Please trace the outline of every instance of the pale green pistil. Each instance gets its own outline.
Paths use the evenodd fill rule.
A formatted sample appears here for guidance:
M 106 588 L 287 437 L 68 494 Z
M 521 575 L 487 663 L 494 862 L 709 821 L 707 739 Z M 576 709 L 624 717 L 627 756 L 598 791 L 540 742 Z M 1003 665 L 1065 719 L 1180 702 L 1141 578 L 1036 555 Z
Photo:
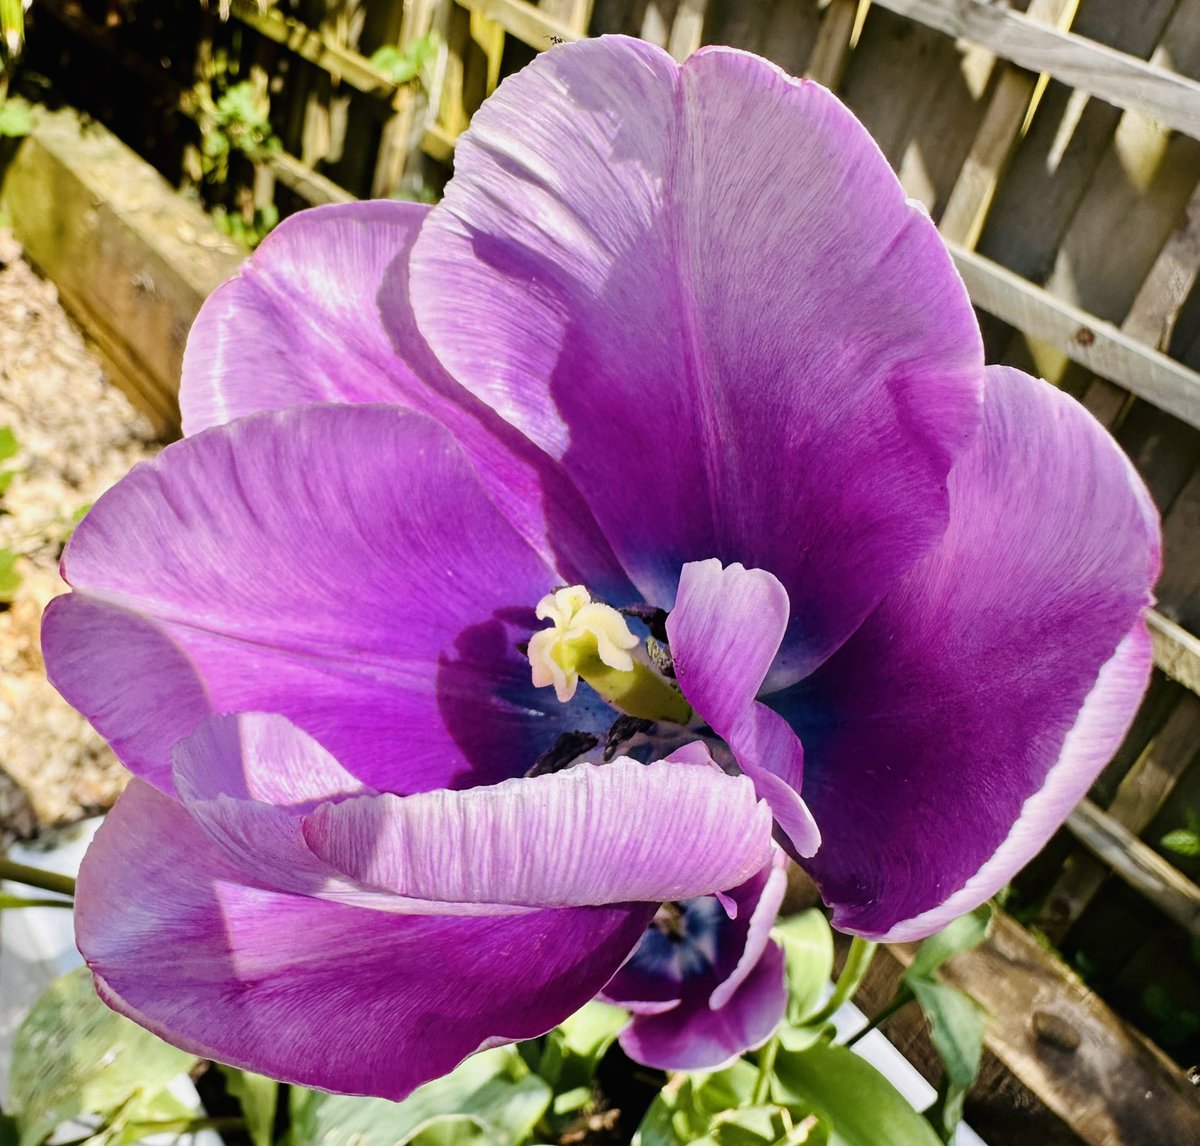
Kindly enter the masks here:
M 536 607 L 537 618 L 553 622 L 551 626 L 532 635 L 527 648 L 535 687 L 554 686 L 558 699 L 564 703 L 572 699 L 581 678 L 609 703 L 628 715 L 649 720 L 686 724 L 692 711 L 680 693 L 646 664 L 632 655 L 639 643 L 624 618 L 615 608 L 592 600 L 586 588 L 572 585 L 545 596 Z

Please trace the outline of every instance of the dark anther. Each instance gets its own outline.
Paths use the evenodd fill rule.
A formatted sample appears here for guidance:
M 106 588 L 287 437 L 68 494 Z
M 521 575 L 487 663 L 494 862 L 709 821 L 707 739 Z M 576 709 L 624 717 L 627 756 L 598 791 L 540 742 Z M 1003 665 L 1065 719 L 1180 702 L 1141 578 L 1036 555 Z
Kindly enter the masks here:
M 665 677 L 674 680 L 675 674 L 673 658 L 668 646 L 652 637 L 648 637 L 646 643 L 647 654 L 653 666 Z
M 554 745 L 539 757 L 526 774 L 526 778 L 556 773 L 568 767 L 581 755 L 596 747 L 600 738 L 587 732 L 568 732 L 559 735 Z
M 653 721 L 622 714 L 611 726 L 606 736 L 603 758 L 605 762 L 611 761 L 617 753 L 622 744 L 626 743 L 638 734 L 651 730 L 655 726 Z
M 620 607 L 618 611 L 623 615 L 640 620 L 646 625 L 651 636 L 662 643 L 668 641 L 665 626 L 668 615 L 666 611 L 660 608 L 644 604 L 635 604 Z
M 521 641 L 516 644 L 516 650 L 523 656 L 528 656 L 529 641 Z

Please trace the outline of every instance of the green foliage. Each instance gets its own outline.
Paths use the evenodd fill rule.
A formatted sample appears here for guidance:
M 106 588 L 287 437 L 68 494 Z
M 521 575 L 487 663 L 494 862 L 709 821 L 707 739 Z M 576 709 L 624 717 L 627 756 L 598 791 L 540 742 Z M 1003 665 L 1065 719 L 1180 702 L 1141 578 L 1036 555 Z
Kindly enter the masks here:
M 914 960 L 905 974 L 906 979 L 931 976 L 951 957 L 979 945 L 986 937 L 991 926 L 992 912 L 990 905 L 984 904 L 969 913 L 958 918 L 942 930 L 929 937 L 922 943 Z
M 422 1086 L 402 1102 L 341 1096 L 294 1088 L 291 1097 L 291 1146 L 438 1146 L 454 1144 L 465 1146 L 515 1146 L 526 1141 L 551 1104 L 552 1089 L 544 1080 L 531 1073 L 514 1047 L 503 1047 L 471 1057 L 449 1075 Z
M 34 1146 L 45 1141 L 60 1124 L 90 1113 L 107 1119 L 113 1146 L 134 1120 L 179 1115 L 178 1105 L 162 1093 L 171 1080 L 194 1067 L 196 1058 L 164 1043 L 155 1036 L 107 1008 L 96 996 L 89 971 L 82 967 L 58 979 L 44 992 L 19 1028 L 14 1042 L 9 1101 L 19 1132 L 19 1146 Z
M 34 127 L 33 115 L 28 104 L 16 98 L 0 99 L 0 137 L 20 138 L 30 134 Z
M 834 957 L 833 935 L 825 916 L 819 909 L 814 908 L 797 915 L 781 919 L 771 935 L 783 948 L 786 958 L 789 993 L 788 1018 L 790 1024 L 799 1025 L 818 1010 L 826 988 L 832 976 Z
M 938 1140 L 930 1126 L 874 1067 L 845 1047 L 819 1043 L 800 1053 L 781 1051 L 776 1061 L 777 1095 L 790 1105 L 814 1113 L 830 1127 L 828 1146 L 937 1146 Z
M 20 586 L 22 579 L 16 568 L 18 554 L 10 548 L 0 546 L 0 602 L 11 602 Z
M 1200 856 L 1200 816 L 1195 809 L 1189 809 L 1187 815 L 1187 826 L 1166 833 L 1160 840 L 1160 845 L 1165 849 L 1183 857 L 1192 858 Z
M 942 1062 L 945 1072 L 937 1103 L 929 1113 L 930 1120 L 944 1142 L 950 1141 L 961 1118 L 964 1099 L 978 1075 L 985 1029 L 985 1012 L 975 1001 L 959 989 L 940 981 L 936 976 L 938 969 L 952 956 L 976 946 L 986 938 L 992 922 L 992 908 L 986 904 L 956 920 L 922 943 L 913 962 L 903 975 L 898 1000 L 913 998 L 918 1002 L 929 1025 L 931 1040 Z
M 248 220 L 245 214 L 237 212 L 229 212 L 220 207 L 213 209 L 212 217 L 218 228 L 248 250 L 253 250 L 279 223 L 279 210 L 272 201 L 252 210 Z
M 369 59 L 370 63 L 397 85 L 420 81 L 427 89 L 429 68 L 436 56 L 438 45 L 437 34 L 431 33 L 413 41 L 403 48 L 387 45 L 376 50 Z
M 239 1101 L 246 1127 L 246 1132 L 254 1146 L 271 1146 L 274 1134 L 274 1126 L 280 1085 L 274 1080 L 219 1063 L 218 1068 L 224 1077 L 229 1094 Z
M 24 15 L 24 6 L 21 0 L 0 0 L 0 56 L 11 60 L 19 56 L 23 47 L 25 26 Z

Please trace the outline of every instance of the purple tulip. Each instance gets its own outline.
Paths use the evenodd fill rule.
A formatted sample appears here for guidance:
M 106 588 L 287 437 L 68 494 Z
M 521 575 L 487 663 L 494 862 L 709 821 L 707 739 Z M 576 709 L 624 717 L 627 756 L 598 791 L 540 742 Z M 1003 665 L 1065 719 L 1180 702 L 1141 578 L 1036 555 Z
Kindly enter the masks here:
M 499 89 L 458 144 L 455 177 L 438 207 L 380 201 L 314 210 L 287 220 L 203 309 L 188 341 L 182 397 L 187 438 L 136 470 L 98 502 L 76 531 L 63 566 L 74 591 L 47 610 L 44 643 L 49 675 L 137 776 L 97 837 L 79 880 L 78 941 L 108 1002 L 177 1044 L 272 1075 L 328 1088 L 400 1096 L 480 1048 L 546 1031 L 606 985 L 666 903 L 739 889 L 768 863 L 771 829 L 818 881 L 840 927 L 869 937 L 916 938 L 984 900 L 1042 845 L 1110 756 L 1133 714 L 1151 665 L 1143 614 L 1160 561 L 1156 517 L 1142 484 L 1112 441 L 1073 400 L 1010 368 L 984 368 L 977 320 L 943 245 L 852 115 L 828 92 L 736 50 L 702 50 L 681 67 L 649 44 L 608 38 L 554 49 Z
M 758 1047 L 768 1039 L 783 1018 L 787 1005 L 784 952 L 769 936 L 786 889 L 785 857 L 779 851 L 773 862 L 743 884 L 720 897 L 710 896 L 663 905 L 630 958 L 604 988 L 602 998 L 630 1010 L 633 1019 L 620 1036 L 621 1046 L 630 1057 L 646 1065 L 667 1070 L 717 1070 L 729 1065 L 748 1049 Z

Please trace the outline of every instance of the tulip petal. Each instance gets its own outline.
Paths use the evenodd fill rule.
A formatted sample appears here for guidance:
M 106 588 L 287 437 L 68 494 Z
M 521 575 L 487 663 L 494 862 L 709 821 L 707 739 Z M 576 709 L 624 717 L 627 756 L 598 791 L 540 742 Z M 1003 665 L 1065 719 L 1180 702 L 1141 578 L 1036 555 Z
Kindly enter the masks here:
M 421 229 L 410 261 L 416 321 L 435 352 L 455 377 L 562 463 L 646 601 L 669 609 L 682 564 L 709 556 L 770 570 L 784 585 L 794 606 L 784 646 L 768 684 L 773 689 L 802 677 L 844 641 L 902 573 L 938 539 L 947 524 L 946 474 L 978 428 L 983 359 L 979 333 L 965 290 L 931 221 L 910 203 L 870 136 L 829 92 L 739 51 L 706 48 L 679 66 L 653 45 L 607 36 L 546 53 L 504 84 L 477 114 L 456 150 L 456 175 Z
M 771 818 L 746 778 L 727 776 L 707 766 L 619 759 L 603 765 L 582 764 L 551 774 L 458 792 L 438 791 L 403 797 L 366 797 L 323 806 L 305 818 L 305 837 L 312 852 L 355 881 L 408 897 L 448 902 L 553 907 L 683 899 L 737 886 L 771 857 Z
M 771 573 L 734 564 L 724 568 L 714 559 L 686 564 L 681 573 L 675 607 L 665 622 L 677 680 L 688 702 L 729 746 L 741 767 L 768 803 L 797 856 L 810 857 L 820 844 L 820 832 L 801 796 L 804 758 L 802 744 L 785 720 L 755 699 L 783 640 L 789 613 L 788 596 L 781 583 Z
M 173 1043 L 203 1056 L 303 1085 L 401 1099 L 418 1085 L 448 1072 L 463 1058 L 486 1045 L 536 1036 L 555 1026 L 595 994 L 627 954 L 654 912 L 644 905 L 545 911 L 488 920 L 394 915 L 247 887 L 239 870 L 215 850 L 178 804 L 135 779 L 101 827 L 80 872 L 76 938 L 106 1003 Z
M 522 774 L 565 731 L 606 729 L 613 715 L 599 700 L 563 706 L 534 689 L 517 644 L 537 625 L 532 606 L 554 582 L 555 573 L 513 532 L 479 486 L 469 462 L 444 429 L 420 415 L 380 406 L 312 406 L 249 417 L 175 444 L 135 471 L 100 499 L 76 531 L 64 559 L 64 574 L 77 591 L 116 615 L 107 661 L 114 671 L 101 680 L 88 656 L 104 638 L 103 626 L 58 624 L 45 648 L 51 677 L 66 697 L 104 726 L 130 766 L 165 787 L 164 733 L 140 712 L 147 694 L 160 696 L 169 667 L 163 657 L 138 659 L 147 631 L 157 627 L 159 644 L 183 650 L 179 671 L 200 677 L 210 711 L 280 712 L 315 739 L 364 785 L 393 792 L 470 785 Z M 145 618 L 134 635 L 125 614 Z M 178 736 L 192 731 L 163 716 Z
M 238 274 L 207 299 L 189 334 L 183 366 L 180 399 L 185 433 L 190 434 L 254 413 L 313 403 L 390 403 L 427 414 L 448 427 L 476 465 L 482 484 L 516 530 L 571 583 L 587 580 L 595 590 L 615 599 L 629 596 L 628 584 L 589 512 L 559 466 L 447 374 L 417 331 L 409 297 L 408 256 L 428 206 L 384 200 L 324 206 L 298 213 L 284 221 L 243 264 Z
M 908 940 L 928 934 L 992 894 L 1042 846 L 1114 752 L 1136 709 L 1150 671 L 1151 650 L 1142 615 L 1160 565 L 1157 515 L 1137 474 L 1112 440 L 1074 400 L 1013 369 L 990 369 L 983 432 L 951 475 L 952 521 L 943 543 L 906 576 L 849 642 L 808 681 L 772 699 L 797 728 L 806 750 L 805 794 L 825 841 L 809 868 L 835 912 L 835 926 L 873 938 Z
M 770 1037 L 786 1013 L 787 999 L 784 956 L 779 945 L 770 942 L 731 998 L 721 1008 L 707 1006 L 704 1001 L 685 1001 L 669 1010 L 638 1014 L 618 1038 L 622 1048 L 629 1057 L 647 1066 L 668 1070 L 714 1070 L 726 1067 L 748 1050 L 762 1045 Z

